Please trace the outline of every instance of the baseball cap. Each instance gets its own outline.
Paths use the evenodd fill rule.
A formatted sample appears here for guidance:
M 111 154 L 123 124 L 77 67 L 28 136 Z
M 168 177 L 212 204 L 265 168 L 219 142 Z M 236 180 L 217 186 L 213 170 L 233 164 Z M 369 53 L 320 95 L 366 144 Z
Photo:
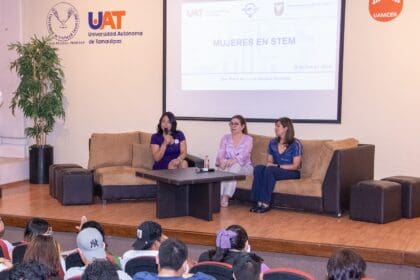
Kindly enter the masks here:
M 139 225 L 137 229 L 137 238 L 135 242 L 133 244 L 134 249 L 138 250 L 142 250 L 146 248 L 155 241 L 159 239 L 162 235 L 162 229 L 160 225 L 159 224 L 152 221 L 146 221 Z
M 86 228 L 79 232 L 77 236 L 77 245 L 79 249 L 80 249 L 82 253 L 89 261 L 93 261 L 95 259 L 106 259 L 105 245 L 103 241 L 103 238 L 101 234 L 97 229 L 93 228 Z

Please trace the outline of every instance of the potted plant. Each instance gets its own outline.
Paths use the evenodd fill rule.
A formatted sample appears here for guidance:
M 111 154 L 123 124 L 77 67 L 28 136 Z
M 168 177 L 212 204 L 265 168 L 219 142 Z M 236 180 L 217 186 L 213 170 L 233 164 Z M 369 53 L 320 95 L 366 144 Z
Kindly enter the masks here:
M 20 79 L 18 87 L 13 94 L 10 107 L 14 115 L 16 108 L 22 109 L 25 117 L 33 120 L 33 126 L 25 128 L 25 133 L 27 137 L 35 138 L 36 144 L 32 145 L 29 150 L 30 172 L 30 183 L 39 184 L 43 184 L 48 183 L 48 171 L 49 167 L 53 162 L 53 147 L 46 144 L 46 135 L 52 131 L 57 118 L 65 119 L 65 114 L 63 103 L 63 84 L 64 74 L 60 63 L 60 59 L 57 54 L 57 49 L 51 46 L 51 37 L 38 39 L 35 35 L 28 43 L 23 44 L 19 42 L 13 43 L 8 46 L 10 50 L 14 50 L 18 53 L 18 58 L 11 62 L 10 69 L 16 71 Z

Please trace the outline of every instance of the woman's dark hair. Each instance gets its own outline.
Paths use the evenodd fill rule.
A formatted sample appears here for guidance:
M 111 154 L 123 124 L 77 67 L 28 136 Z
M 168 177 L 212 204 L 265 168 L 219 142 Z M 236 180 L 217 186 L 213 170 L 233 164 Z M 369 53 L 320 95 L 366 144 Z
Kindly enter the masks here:
M 284 127 L 286 128 L 287 126 L 287 131 L 285 137 L 284 142 L 288 145 L 292 144 L 295 138 L 294 137 L 295 133 L 294 132 L 294 127 L 292 122 L 290 118 L 284 117 L 283 117 L 276 120 L 275 123 L 279 123 Z M 277 139 L 280 144 L 280 137 L 277 138 Z
M 159 134 L 163 134 L 163 130 L 161 127 L 161 123 L 164 117 L 167 116 L 171 124 L 171 132 L 173 133 L 177 131 L 177 123 L 175 115 L 171 112 L 167 112 L 163 113 L 159 120 L 159 122 L 157 126 L 157 131 Z
M 340 249 L 332 255 L 328 261 L 327 266 L 327 280 L 357 280 L 361 279 L 365 276 L 366 264 L 362 257 L 358 255 L 355 251 L 348 249 Z
M 30 241 L 36 236 L 41 235 L 47 232 L 49 228 L 49 225 L 47 221 L 43 219 L 34 217 L 29 220 L 26 225 L 24 233 L 24 240 L 29 242 Z
M 59 248 L 58 243 L 54 240 L 52 236 L 43 235 L 39 235 L 34 237 L 30 243 L 29 243 L 24 256 L 23 261 L 24 262 L 36 261 L 41 264 L 47 266 L 51 273 L 50 277 L 59 275 L 60 270 L 61 266 L 60 261 Z
M 232 225 L 228 227 L 227 226 L 226 231 L 231 231 L 235 233 L 236 234 L 234 237 L 230 238 L 230 248 L 231 249 L 226 249 L 222 248 L 216 246 L 216 249 L 209 252 L 209 257 L 211 261 L 214 261 L 223 262 L 226 256 L 229 252 L 230 251 L 228 250 L 233 249 L 241 251 L 246 248 L 245 247 L 247 240 L 248 242 L 248 237 L 247 233 L 243 227 L 239 225 Z
M 237 119 L 241 122 L 239 123 L 244 126 L 243 130 L 241 131 L 245 134 L 248 134 L 247 126 L 245 118 L 241 115 L 234 115 L 231 119 L 231 120 L 236 119 Z

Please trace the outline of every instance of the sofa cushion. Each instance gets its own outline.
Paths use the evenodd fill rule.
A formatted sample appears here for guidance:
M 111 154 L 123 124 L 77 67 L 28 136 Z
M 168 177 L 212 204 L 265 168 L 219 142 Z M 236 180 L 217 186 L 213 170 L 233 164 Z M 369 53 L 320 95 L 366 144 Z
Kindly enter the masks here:
M 322 183 L 323 183 L 326 174 L 330 163 L 334 153 L 337 150 L 357 147 L 359 141 L 353 138 L 349 138 L 347 139 L 331 141 L 328 141 L 323 144 L 320 150 L 320 153 L 315 165 L 311 178 Z
M 123 165 L 127 166 L 131 165 L 132 161 L 132 144 L 140 141 L 138 132 L 131 132 L 129 133 L 122 133 L 102 134 L 96 133 L 92 134 L 91 139 L 90 145 L 89 156 L 88 169 L 96 169 L 102 167 Z
M 128 166 L 113 166 L 111 167 L 104 167 L 96 169 L 94 173 L 94 180 L 96 184 L 103 186 L 112 185 L 112 186 L 119 185 L 125 185 L 123 186 L 132 185 L 153 185 L 157 183 L 155 181 L 136 176 L 135 172 L 142 169 L 136 168 L 138 169 Z
M 300 140 L 302 144 L 303 148 L 302 164 L 301 173 L 301 178 L 309 178 L 311 177 L 322 151 L 322 148 L 324 144 L 327 140 Z
M 253 139 L 253 148 L 251 154 L 251 161 L 254 166 L 259 165 L 264 165 L 266 164 L 267 156 L 267 151 L 269 142 L 271 138 L 270 137 L 252 134 L 249 135 L 254 138 Z
M 145 144 L 149 145 L 151 140 L 152 134 L 150 133 L 143 132 L 139 132 L 140 134 L 140 142 L 141 144 Z
M 154 162 L 149 144 L 133 144 L 133 155 L 132 166 L 135 168 L 139 168 L 152 169 L 153 167 Z
M 305 179 L 283 180 L 277 181 L 275 187 L 273 191 L 275 193 L 281 193 L 286 194 L 306 196 L 317 197 L 322 197 L 322 183 L 318 182 L 318 181 L 309 178 Z M 249 190 L 253 189 L 252 188 L 253 175 L 248 175 L 245 180 L 237 181 L 237 188 L 242 189 Z

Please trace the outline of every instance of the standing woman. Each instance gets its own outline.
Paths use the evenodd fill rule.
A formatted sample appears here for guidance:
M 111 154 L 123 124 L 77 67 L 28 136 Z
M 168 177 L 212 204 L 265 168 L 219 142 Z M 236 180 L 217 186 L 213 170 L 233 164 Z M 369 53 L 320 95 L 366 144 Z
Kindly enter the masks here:
M 153 134 L 151 138 L 151 149 L 154 161 L 153 169 L 170 169 L 187 168 L 188 164 L 185 159 L 187 155 L 187 146 L 185 137 L 183 133 L 177 129 L 177 122 L 173 113 L 169 112 L 165 112 L 160 118 L 157 127 L 157 133 Z
M 268 147 L 267 165 L 259 165 L 255 167 L 251 195 L 252 200 L 256 202 L 255 206 L 250 209 L 251 212 L 263 213 L 270 210 L 271 196 L 277 180 L 298 179 L 300 178 L 300 172 L 303 150 L 302 144 L 294 136 L 294 130 L 292 122 L 289 118 L 284 117 L 279 119 L 275 122 L 275 133 L 277 137 L 270 140 Z
M 218 153 L 216 160 L 216 166 L 218 166 L 220 170 L 236 173 L 247 175 L 252 173 L 253 169 L 251 161 L 251 152 L 253 144 L 253 140 L 251 136 L 248 135 L 246 122 L 243 116 L 239 115 L 235 115 L 231 119 L 229 123 L 231 133 L 224 136 L 221 140 Z M 236 181 L 225 181 L 221 183 L 221 207 L 227 207 L 228 205 L 229 198 L 233 196 L 236 188 Z

